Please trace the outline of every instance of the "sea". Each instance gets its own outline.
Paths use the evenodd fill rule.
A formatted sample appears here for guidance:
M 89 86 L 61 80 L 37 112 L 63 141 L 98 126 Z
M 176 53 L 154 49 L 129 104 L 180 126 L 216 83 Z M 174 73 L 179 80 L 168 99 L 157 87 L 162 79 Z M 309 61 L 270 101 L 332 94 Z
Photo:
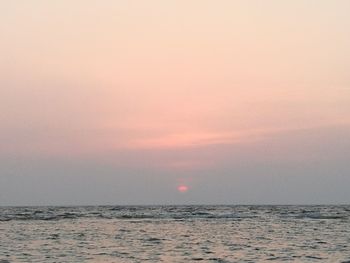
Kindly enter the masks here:
M 68 262 L 177 262 L 284 262 L 350 262 L 350 205 L 295 206 L 221 205 L 199 205 L 169 206 L 102 206 L 42 207 L 0 207 L 0 263 L 31 262 L 43 262 L 47 263 Z

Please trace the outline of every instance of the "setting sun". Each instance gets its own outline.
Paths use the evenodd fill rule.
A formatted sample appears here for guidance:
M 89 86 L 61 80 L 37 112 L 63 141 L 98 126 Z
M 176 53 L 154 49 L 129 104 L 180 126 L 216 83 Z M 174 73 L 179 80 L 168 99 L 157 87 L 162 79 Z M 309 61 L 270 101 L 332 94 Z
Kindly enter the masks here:
M 177 190 L 182 193 L 187 192 L 189 190 L 188 186 L 184 185 L 179 185 L 181 186 L 178 186 Z

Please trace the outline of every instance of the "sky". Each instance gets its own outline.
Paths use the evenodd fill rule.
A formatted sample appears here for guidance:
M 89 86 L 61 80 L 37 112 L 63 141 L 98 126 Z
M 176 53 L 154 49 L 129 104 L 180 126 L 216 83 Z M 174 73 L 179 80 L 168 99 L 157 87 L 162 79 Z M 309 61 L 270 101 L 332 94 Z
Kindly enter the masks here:
M 232 0 L 148 0 L 120 0 L 0 1 L 0 205 L 193 204 L 331 204 L 350 203 L 350 73 L 350 0 L 284 1 Z

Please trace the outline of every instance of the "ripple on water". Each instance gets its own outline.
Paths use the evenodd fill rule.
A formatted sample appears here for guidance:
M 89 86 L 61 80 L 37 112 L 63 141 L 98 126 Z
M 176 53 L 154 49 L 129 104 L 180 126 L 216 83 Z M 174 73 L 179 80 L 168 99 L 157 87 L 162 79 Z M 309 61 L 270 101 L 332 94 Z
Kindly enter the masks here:
M 19 262 L 131 262 L 185 262 L 189 261 L 218 262 L 257 262 L 262 261 L 337 262 L 350 263 L 350 251 L 348 245 L 350 238 L 349 220 L 350 206 L 154 206 L 146 207 L 109 206 L 103 207 L 54 207 L 0 208 L 0 263 Z

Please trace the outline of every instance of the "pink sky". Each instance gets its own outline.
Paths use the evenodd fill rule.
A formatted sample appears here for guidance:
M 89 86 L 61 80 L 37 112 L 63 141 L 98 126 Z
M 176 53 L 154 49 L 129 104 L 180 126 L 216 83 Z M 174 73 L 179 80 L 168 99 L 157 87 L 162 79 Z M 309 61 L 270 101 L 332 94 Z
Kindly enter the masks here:
M 279 155 L 288 162 L 294 153 L 288 150 L 295 144 L 295 134 L 310 131 L 332 130 L 328 136 L 332 137 L 340 130 L 350 130 L 350 51 L 350 1 L 211 1 L 207 0 L 179 1 L 35 1 L 10 1 L 1 4 L 0 13 L 1 35 L 0 58 L 0 156 L 55 158 L 69 156 L 73 159 L 87 157 L 117 164 L 126 163 L 133 167 L 144 167 L 146 157 L 148 165 L 160 170 L 178 169 L 189 172 L 198 169 L 219 168 L 230 159 L 231 153 L 225 148 L 257 149 L 275 137 L 282 138 L 285 149 Z M 185 158 L 171 157 L 172 152 L 180 152 Z M 117 156 L 119 152 L 127 153 L 125 159 Z M 253 161 L 260 161 L 253 153 L 249 158 Z M 316 150 L 316 155 L 323 155 L 321 147 Z M 216 146 L 216 154 L 210 154 Z M 323 144 L 321 139 L 314 144 Z M 153 153 L 145 157 L 144 152 Z

